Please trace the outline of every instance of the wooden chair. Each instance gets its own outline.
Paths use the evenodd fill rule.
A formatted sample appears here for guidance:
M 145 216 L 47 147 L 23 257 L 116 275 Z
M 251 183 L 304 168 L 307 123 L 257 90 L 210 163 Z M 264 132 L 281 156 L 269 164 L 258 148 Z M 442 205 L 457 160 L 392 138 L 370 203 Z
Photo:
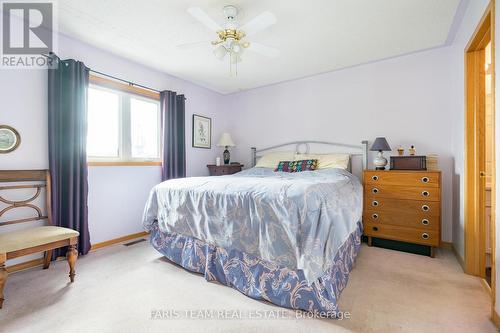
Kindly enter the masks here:
M 45 252 L 43 264 L 43 269 L 47 269 L 50 264 L 53 250 L 65 246 L 69 246 L 66 256 L 69 266 L 69 273 L 70 281 L 74 283 L 75 269 L 78 253 L 76 249 L 79 233 L 71 229 L 53 226 L 51 216 L 51 200 L 50 173 L 46 170 L 14 170 L 10 171 L 0 170 L 0 183 L 17 183 L 13 185 L 0 186 L 0 205 L 7 206 L 0 210 L 0 218 L 7 212 L 17 208 L 31 208 L 36 212 L 36 216 L 0 222 L 0 227 L 10 225 L 41 220 L 48 220 L 48 226 L 31 227 L 19 230 L 0 233 L 0 309 L 2 308 L 4 297 L 4 288 L 6 284 L 8 274 L 5 265 L 6 260 L 40 252 Z M 31 198 L 23 200 L 11 200 L 5 197 L 4 192 L 10 190 L 20 190 L 22 189 L 36 189 L 36 193 Z M 46 188 L 46 215 L 43 215 L 41 208 L 33 202 L 40 196 L 43 188 Z

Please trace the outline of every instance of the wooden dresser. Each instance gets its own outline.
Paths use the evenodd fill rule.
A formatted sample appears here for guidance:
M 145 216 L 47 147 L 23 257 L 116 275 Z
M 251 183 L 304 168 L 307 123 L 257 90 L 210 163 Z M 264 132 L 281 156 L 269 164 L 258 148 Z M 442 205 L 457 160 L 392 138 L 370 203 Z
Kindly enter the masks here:
M 430 246 L 432 258 L 434 254 L 434 247 L 440 247 L 441 231 L 441 171 L 366 170 L 363 177 L 364 187 L 364 205 L 363 216 L 364 232 L 368 239 L 368 243 L 371 247 L 371 237 L 387 239 Z
M 206 165 L 209 170 L 210 177 L 211 176 L 215 176 L 228 175 L 236 173 L 241 171 L 243 166 L 244 165 L 238 164 L 225 164 L 220 166 L 214 165 Z

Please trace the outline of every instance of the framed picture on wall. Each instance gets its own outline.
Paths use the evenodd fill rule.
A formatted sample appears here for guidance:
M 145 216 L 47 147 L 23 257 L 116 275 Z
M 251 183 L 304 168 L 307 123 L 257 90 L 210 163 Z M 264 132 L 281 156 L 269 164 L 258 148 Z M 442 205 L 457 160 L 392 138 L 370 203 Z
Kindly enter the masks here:
M 7 125 L 0 125 L 0 153 L 8 153 L 14 151 L 20 144 L 21 139 L 19 134 L 14 128 Z
M 211 118 L 206 117 L 194 114 L 193 113 L 192 136 L 192 146 L 196 148 L 200 148 L 211 149 Z

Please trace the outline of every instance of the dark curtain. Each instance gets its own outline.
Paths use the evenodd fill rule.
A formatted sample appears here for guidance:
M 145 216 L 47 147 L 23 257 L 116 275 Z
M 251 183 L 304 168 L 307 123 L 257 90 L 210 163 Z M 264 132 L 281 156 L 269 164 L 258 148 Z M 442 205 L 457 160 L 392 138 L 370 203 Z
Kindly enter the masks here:
M 89 69 L 81 62 L 73 60 L 60 60 L 56 55 L 50 54 L 51 58 L 58 65 L 48 71 L 48 113 L 49 161 L 52 191 L 52 215 L 53 225 L 69 228 L 79 232 L 78 253 L 87 254 L 91 247 L 88 226 L 88 216 L 87 199 L 88 193 L 86 147 L 87 131 L 87 90 L 89 78 Z M 54 257 L 65 255 L 65 249 L 60 249 L 55 251 Z
M 177 93 L 170 91 L 162 91 L 160 94 L 160 101 L 162 121 L 162 140 L 163 144 L 162 171 L 162 181 L 175 178 L 181 178 L 186 176 L 186 163 L 185 140 L 185 99 L 184 95 L 177 95 Z

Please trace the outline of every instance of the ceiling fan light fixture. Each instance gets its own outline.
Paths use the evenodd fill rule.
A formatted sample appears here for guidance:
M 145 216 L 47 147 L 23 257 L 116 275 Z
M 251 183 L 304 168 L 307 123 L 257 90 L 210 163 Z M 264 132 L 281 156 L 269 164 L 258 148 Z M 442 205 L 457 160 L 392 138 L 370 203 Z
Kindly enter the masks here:
M 213 52 L 217 59 L 222 60 L 223 60 L 226 55 L 227 51 L 227 50 L 223 45 L 219 45 L 219 46 L 215 48 Z
M 223 10 L 226 21 L 223 26 L 214 21 L 204 10 L 199 7 L 192 7 L 188 8 L 188 13 L 193 17 L 212 31 L 217 34 L 217 39 L 210 42 L 213 47 L 213 53 L 217 59 L 222 61 L 225 59 L 229 60 L 229 67 L 231 76 L 237 76 L 237 64 L 241 62 L 243 53 L 245 53 L 247 48 L 253 52 L 272 58 L 278 57 L 279 53 L 277 49 L 255 42 L 250 43 L 244 38 L 255 34 L 268 28 L 277 22 L 276 15 L 266 10 L 241 26 L 237 20 L 238 12 L 238 8 L 233 5 L 223 6 Z
M 230 45 L 230 48 L 231 52 L 235 53 L 239 55 L 241 55 L 243 53 L 244 49 L 242 45 L 237 41 L 232 41 Z

